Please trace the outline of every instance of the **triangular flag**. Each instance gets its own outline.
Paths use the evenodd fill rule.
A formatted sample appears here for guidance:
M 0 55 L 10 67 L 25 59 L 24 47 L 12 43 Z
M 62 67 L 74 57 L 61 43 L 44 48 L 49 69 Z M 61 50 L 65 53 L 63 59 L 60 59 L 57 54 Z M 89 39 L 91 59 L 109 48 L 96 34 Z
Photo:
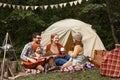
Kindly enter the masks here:
M 58 8 L 58 4 L 55 4 L 55 8 Z
M 8 7 L 11 8 L 11 4 L 8 4 Z
M 39 6 L 35 6 L 35 11 L 38 7 Z
M 34 10 L 34 6 L 30 6 L 31 9 Z
M 59 4 L 60 7 L 62 8 L 63 7 L 63 3 Z
M 63 3 L 64 7 L 66 7 L 66 4 L 68 3 Z
M 45 5 L 44 7 L 45 11 L 48 7 L 48 5 Z
M 21 6 L 24 11 L 25 7 L 26 6 Z
M 73 0 L 72 2 L 69 2 L 70 6 L 74 5 L 73 4 Z
M 20 5 L 17 5 L 17 9 L 20 9 Z
M 1 7 L 3 3 L 0 3 L 0 7 Z
M 45 8 L 43 7 L 45 6 L 40 6 L 41 9 Z
M 77 1 L 74 1 L 74 4 L 77 5 Z
M 50 5 L 51 9 L 53 9 L 54 5 Z
M 3 7 L 6 7 L 7 4 L 3 4 Z
M 15 5 L 12 5 L 12 8 L 15 9 Z
M 26 11 L 29 7 L 30 6 L 25 6 Z
M 80 5 L 82 1 L 83 0 L 77 0 Z

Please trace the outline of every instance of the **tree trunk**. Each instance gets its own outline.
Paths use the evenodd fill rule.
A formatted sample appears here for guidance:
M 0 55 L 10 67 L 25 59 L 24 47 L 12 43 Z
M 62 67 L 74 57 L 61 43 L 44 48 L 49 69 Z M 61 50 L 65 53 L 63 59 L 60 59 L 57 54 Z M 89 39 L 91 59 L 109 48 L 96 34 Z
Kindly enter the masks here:
M 110 11 L 109 2 L 109 0 L 105 0 L 106 2 L 106 7 L 108 15 L 109 21 L 110 21 L 110 25 L 112 33 L 113 38 L 116 44 L 117 42 L 118 44 L 118 39 L 117 39 L 115 34 L 115 30 L 112 19 Z

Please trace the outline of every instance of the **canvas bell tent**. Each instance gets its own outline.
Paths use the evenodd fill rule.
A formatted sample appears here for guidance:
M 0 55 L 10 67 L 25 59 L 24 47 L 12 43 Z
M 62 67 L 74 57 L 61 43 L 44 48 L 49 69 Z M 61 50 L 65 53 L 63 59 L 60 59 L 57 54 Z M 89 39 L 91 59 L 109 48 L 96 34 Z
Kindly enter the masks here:
M 92 29 L 90 24 L 85 23 L 79 20 L 71 19 L 64 19 L 66 20 L 62 20 L 55 23 L 50 26 L 43 32 L 41 36 L 42 38 L 41 45 L 42 43 L 43 47 L 46 47 L 47 44 L 50 43 L 50 35 L 54 33 L 57 33 L 59 35 L 60 41 L 59 41 L 66 49 L 66 51 L 72 50 L 71 49 L 73 38 L 72 36 L 76 33 L 74 32 L 79 32 L 81 33 L 83 37 L 82 41 L 84 46 L 84 55 L 88 56 L 93 57 L 94 53 L 93 55 L 95 49 L 101 50 L 105 50 L 105 48 L 102 42 L 99 37 L 96 33 L 95 30 Z

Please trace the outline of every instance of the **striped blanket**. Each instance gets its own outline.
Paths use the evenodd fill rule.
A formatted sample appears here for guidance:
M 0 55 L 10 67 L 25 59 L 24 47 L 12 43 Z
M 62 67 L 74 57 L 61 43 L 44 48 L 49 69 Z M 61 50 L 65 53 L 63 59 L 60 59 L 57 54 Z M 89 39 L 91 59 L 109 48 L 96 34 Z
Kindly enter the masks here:
M 108 52 L 104 57 L 100 66 L 100 74 L 103 75 L 113 77 L 120 77 L 120 48 L 115 48 L 117 49 L 114 49 Z

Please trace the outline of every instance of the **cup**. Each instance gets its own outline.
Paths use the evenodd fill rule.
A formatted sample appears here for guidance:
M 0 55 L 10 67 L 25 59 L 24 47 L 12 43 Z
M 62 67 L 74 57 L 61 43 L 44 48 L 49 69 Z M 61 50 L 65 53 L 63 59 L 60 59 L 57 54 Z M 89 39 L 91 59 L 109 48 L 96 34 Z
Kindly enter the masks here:
M 63 46 L 61 49 L 60 47 L 61 54 L 64 55 L 65 53 L 65 48 Z

